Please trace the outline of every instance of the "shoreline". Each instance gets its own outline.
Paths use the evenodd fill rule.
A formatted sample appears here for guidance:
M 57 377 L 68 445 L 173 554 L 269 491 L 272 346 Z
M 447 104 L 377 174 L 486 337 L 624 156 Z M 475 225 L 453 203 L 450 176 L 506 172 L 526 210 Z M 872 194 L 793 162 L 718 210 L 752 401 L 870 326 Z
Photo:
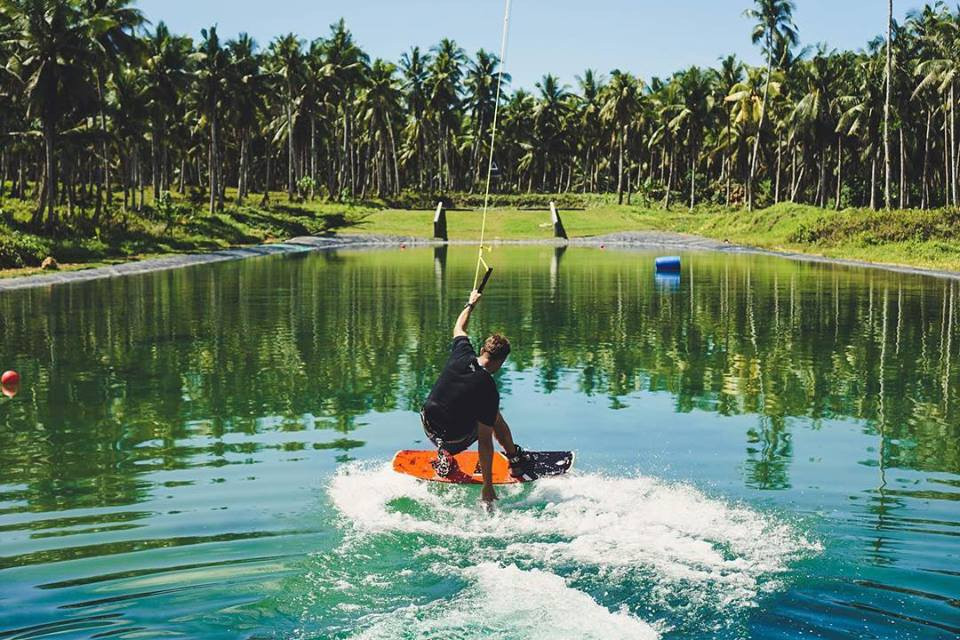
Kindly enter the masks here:
M 476 246 L 478 242 L 469 240 L 456 240 L 444 242 L 426 238 L 371 234 L 354 234 L 335 236 L 300 236 L 278 243 L 271 243 L 193 254 L 179 254 L 91 268 L 0 278 L 0 292 L 61 285 L 156 272 L 265 256 L 349 248 L 385 248 L 403 245 L 412 246 Z M 896 264 L 837 258 L 799 252 L 781 251 L 731 243 L 692 234 L 661 231 L 629 231 L 590 237 L 574 238 L 570 240 L 546 239 L 492 240 L 491 245 L 533 245 L 597 247 L 608 245 L 619 249 L 628 248 L 662 247 L 680 250 L 698 250 L 731 253 L 764 255 L 798 261 L 858 268 L 879 269 L 898 273 L 956 280 L 960 280 L 960 271 L 933 269 Z

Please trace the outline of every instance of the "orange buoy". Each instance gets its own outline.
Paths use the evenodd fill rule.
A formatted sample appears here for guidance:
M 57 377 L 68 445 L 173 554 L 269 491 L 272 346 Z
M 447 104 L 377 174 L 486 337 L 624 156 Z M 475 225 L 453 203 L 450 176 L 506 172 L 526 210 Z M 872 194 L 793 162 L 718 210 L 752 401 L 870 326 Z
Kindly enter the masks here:
M 20 381 L 20 375 L 15 371 L 10 370 L 3 373 L 0 377 L 0 382 L 3 386 L 12 387 L 18 385 Z

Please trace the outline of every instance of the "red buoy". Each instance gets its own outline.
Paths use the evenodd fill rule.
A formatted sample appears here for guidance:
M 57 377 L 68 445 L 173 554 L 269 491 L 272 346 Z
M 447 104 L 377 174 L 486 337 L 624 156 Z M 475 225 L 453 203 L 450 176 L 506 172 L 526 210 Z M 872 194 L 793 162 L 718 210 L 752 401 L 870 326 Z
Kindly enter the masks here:
M 20 375 L 15 371 L 5 371 L 0 378 L 0 382 L 3 386 L 12 387 L 18 385 L 20 381 Z

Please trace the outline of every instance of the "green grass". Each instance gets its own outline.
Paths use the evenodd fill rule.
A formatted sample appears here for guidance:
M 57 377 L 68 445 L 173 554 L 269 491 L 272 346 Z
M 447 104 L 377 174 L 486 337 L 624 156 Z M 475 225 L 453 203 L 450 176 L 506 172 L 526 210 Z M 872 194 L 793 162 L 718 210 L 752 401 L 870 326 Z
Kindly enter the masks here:
M 880 212 L 865 209 L 827 210 L 801 205 L 782 204 L 751 214 L 740 211 L 669 218 L 670 230 L 681 231 L 756 247 L 813 254 L 836 258 L 937 269 L 960 271 L 960 211 L 952 210 L 919 211 L 915 210 Z
M 574 237 L 593 236 L 625 230 L 649 228 L 651 213 L 613 206 L 604 206 L 592 209 L 562 212 L 562 219 L 569 236 Z M 489 240 L 521 240 L 548 239 L 553 237 L 549 210 L 492 209 L 488 212 L 485 235 Z M 409 211 L 393 209 L 386 209 L 369 213 L 357 223 L 351 232 L 423 237 L 431 237 L 434 211 Z M 448 236 L 450 240 L 479 240 L 483 218 L 481 210 L 471 211 L 451 211 L 447 213 Z
M 701 209 L 691 213 L 681 210 L 668 211 L 609 205 L 578 211 L 561 212 L 564 224 L 570 238 L 595 236 L 622 231 L 662 231 L 687 233 L 759 248 L 881 263 L 960 271 L 960 212 L 951 210 L 878 212 L 864 209 L 826 210 L 804 205 L 782 204 L 750 213 L 742 210 Z M 491 239 L 543 239 L 552 237 L 548 211 L 493 210 L 488 215 L 486 236 Z M 432 212 L 385 210 L 371 213 L 355 230 L 361 232 L 428 237 L 431 233 Z M 479 238 L 481 216 L 479 212 L 448 212 L 448 231 L 451 240 L 469 240 Z
M 288 204 L 284 194 L 272 194 L 270 207 L 258 207 L 260 195 L 251 198 L 244 207 L 231 206 L 214 216 L 180 198 L 165 220 L 149 203 L 143 214 L 115 212 L 98 232 L 89 226 L 89 213 L 64 222 L 64 230 L 52 238 L 37 234 L 27 226 L 33 204 L 10 200 L 0 202 L 0 277 L 34 273 L 45 256 L 53 256 L 67 270 L 173 253 L 196 252 L 288 239 L 297 235 L 350 234 L 376 234 L 429 238 L 432 234 L 433 210 L 389 208 L 419 200 L 432 201 L 434 197 L 407 193 L 389 202 L 375 200 L 349 204 L 322 202 Z M 570 238 L 593 237 L 615 232 L 656 230 L 688 233 L 755 247 L 885 263 L 960 271 L 960 210 L 874 212 L 861 209 L 835 211 L 784 203 L 755 213 L 706 207 L 691 213 L 682 208 L 669 211 L 611 204 L 610 196 L 580 196 L 573 194 L 557 199 L 570 208 L 561 210 L 564 224 Z M 498 196 L 494 203 L 509 206 L 488 211 L 486 236 L 490 241 L 551 239 L 549 195 L 526 196 Z M 478 240 L 482 219 L 479 209 L 454 209 L 447 213 L 450 240 Z M 481 203 L 480 196 L 461 194 L 451 199 L 454 206 L 465 207 Z
M 0 271 L 0 276 L 18 275 L 38 266 L 46 256 L 53 256 L 65 269 L 82 265 L 92 266 L 165 254 L 209 251 L 231 247 L 285 240 L 298 235 L 315 235 L 347 230 L 380 204 L 375 203 L 344 206 L 326 203 L 287 205 L 281 194 L 272 194 L 272 206 L 258 207 L 260 196 L 249 199 L 244 207 L 228 206 L 224 212 L 211 215 L 181 198 L 174 198 L 175 207 L 168 218 L 162 218 L 148 197 L 146 209 L 142 213 L 113 211 L 96 230 L 90 222 L 91 210 L 64 221 L 58 232 L 51 237 L 32 228 L 29 223 L 35 204 L 8 199 L 0 201 Z

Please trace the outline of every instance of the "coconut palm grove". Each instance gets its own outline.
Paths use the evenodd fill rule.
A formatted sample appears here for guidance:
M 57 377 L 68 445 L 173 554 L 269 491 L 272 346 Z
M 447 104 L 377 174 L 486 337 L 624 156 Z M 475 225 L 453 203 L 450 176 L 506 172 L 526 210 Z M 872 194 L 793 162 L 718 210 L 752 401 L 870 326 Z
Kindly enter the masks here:
M 296 203 L 379 201 L 401 207 L 477 193 L 485 177 L 499 67 L 498 55 L 486 50 L 468 52 L 446 37 L 428 49 L 413 47 L 397 60 L 371 59 L 343 19 L 318 38 L 289 33 L 260 44 L 246 35 L 224 40 L 213 26 L 191 35 L 173 33 L 162 21 L 152 25 L 129 0 L 4 0 L 0 5 L 0 101 L 0 191 L 5 213 L 0 265 L 11 267 L 37 261 L 49 239 L 78 260 L 104 242 L 122 244 L 122 230 L 153 224 L 153 235 L 172 234 L 194 216 Z M 757 0 L 745 14 L 744 33 L 761 49 L 767 64 L 753 68 L 730 55 L 711 68 L 691 67 L 662 78 L 631 75 L 629 59 L 613 70 L 585 69 L 569 87 L 547 72 L 533 89 L 511 88 L 506 74 L 499 134 L 495 140 L 495 194 L 612 194 L 608 202 L 666 209 L 705 206 L 750 210 L 788 201 L 822 208 L 921 209 L 957 206 L 958 192 L 955 73 L 960 55 L 960 15 L 944 3 L 929 4 L 896 24 L 890 4 L 890 30 L 855 51 L 838 51 L 825 44 L 802 44 L 792 0 Z

